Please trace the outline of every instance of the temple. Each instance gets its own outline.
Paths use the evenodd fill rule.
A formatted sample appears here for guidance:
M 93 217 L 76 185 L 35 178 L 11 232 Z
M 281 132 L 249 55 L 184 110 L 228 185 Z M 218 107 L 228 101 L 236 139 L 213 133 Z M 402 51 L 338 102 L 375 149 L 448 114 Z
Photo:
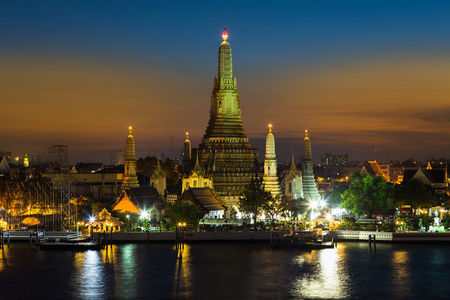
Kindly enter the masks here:
M 193 152 L 198 159 L 200 166 L 207 174 L 211 174 L 215 192 L 229 209 L 238 211 L 237 203 L 245 185 L 249 184 L 252 177 L 257 176 L 259 166 L 257 149 L 252 148 L 244 131 L 241 119 L 240 101 L 236 78 L 233 75 L 231 46 L 227 41 L 228 35 L 225 29 L 222 36 L 223 40 L 219 48 L 218 59 L 218 74 L 214 81 L 214 85 L 211 97 L 209 122 L 201 143 Z M 191 168 L 194 166 L 191 158 Z
M 290 168 L 284 178 L 284 195 L 286 196 L 287 200 L 296 200 L 302 198 L 303 198 L 302 179 L 302 174 L 300 170 L 299 171 L 295 164 L 295 158 L 293 154 Z
M 269 132 L 266 138 L 266 151 L 265 155 L 264 168 L 263 185 L 265 190 L 271 193 L 273 197 L 281 197 L 281 192 L 277 174 L 277 162 L 275 150 L 275 140 L 274 136 L 272 132 L 272 124 L 269 124 Z
M 136 168 L 135 151 L 135 143 L 134 138 L 132 134 L 132 128 L 130 125 L 129 130 L 129 134 L 127 138 L 126 145 L 126 158 L 124 168 L 124 173 L 122 187 L 126 189 L 137 187 L 139 187 L 138 177 L 136 172 L 137 166 Z
M 320 196 L 316 187 L 313 173 L 313 167 L 311 149 L 311 143 L 308 135 L 308 131 L 305 129 L 305 135 L 303 147 L 303 152 L 302 175 L 302 186 L 303 198 L 308 201 L 313 201 L 320 200 Z

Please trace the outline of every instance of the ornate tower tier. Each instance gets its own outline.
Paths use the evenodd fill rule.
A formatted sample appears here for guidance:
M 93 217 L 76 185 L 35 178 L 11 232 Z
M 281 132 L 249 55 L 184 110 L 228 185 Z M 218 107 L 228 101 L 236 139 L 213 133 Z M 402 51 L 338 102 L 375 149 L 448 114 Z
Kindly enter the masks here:
M 259 162 L 257 149 L 253 149 L 249 143 L 242 124 L 241 117 L 239 93 L 237 89 L 237 82 L 232 71 L 232 61 L 231 46 L 227 41 L 228 35 L 225 29 L 222 36 L 223 40 L 219 48 L 218 59 L 218 74 L 214 81 L 214 86 L 211 97 L 210 119 L 206 131 L 199 148 L 195 150 L 201 165 L 207 172 L 211 173 L 216 194 L 220 196 L 222 201 L 229 207 L 236 204 L 245 185 L 248 184 L 258 171 Z
M 312 201 L 319 200 L 320 198 L 315 182 L 313 172 L 313 167 L 311 149 L 311 143 L 308 134 L 307 130 L 305 130 L 305 135 L 303 147 L 303 152 L 302 175 L 302 184 L 303 196 L 305 200 Z
M 272 133 L 272 124 L 269 124 L 269 132 L 266 138 L 266 151 L 264 165 L 264 174 L 263 181 L 264 189 L 269 192 L 275 197 L 280 195 L 280 188 L 278 180 L 277 171 L 277 164 L 275 148 L 275 139 Z
M 137 167 L 136 168 L 135 151 L 135 143 L 134 138 L 132 134 L 132 128 L 130 125 L 129 130 L 129 134 L 127 138 L 126 145 L 126 158 L 124 168 L 123 188 L 130 188 L 139 187 L 136 171 Z

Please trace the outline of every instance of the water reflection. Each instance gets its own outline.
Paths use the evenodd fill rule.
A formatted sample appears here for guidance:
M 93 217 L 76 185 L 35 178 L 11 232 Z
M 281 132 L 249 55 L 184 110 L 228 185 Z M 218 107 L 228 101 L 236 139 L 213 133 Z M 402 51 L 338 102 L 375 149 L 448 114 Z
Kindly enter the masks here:
M 7 258 L 9 254 L 10 249 L 11 248 L 5 245 L 3 249 L 0 249 L 0 271 L 6 270 L 8 267 L 8 263 Z
M 412 286 L 410 268 L 410 262 L 409 253 L 406 251 L 395 251 L 392 256 L 392 262 L 391 260 L 392 270 L 392 286 L 391 290 L 392 296 L 398 298 L 402 297 L 409 298 L 412 296 Z
M 137 285 L 136 273 L 139 269 L 136 262 L 136 252 L 138 245 L 134 244 L 127 244 L 120 247 L 120 251 L 117 255 L 119 263 L 114 264 L 114 272 L 116 280 L 116 295 L 122 295 L 130 299 L 136 298 L 136 293 L 139 288 Z M 114 250 L 118 249 L 116 245 L 116 248 Z
M 347 298 L 349 295 L 349 285 L 350 279 L 347 268 L 344 263 L 346 259 L 347 254 L 345 246 L 339 244 L 339 248 L 329 249 L 324 249 L 317 251 L 313 251 L 310 253 L 302 253 L 294 259 L 294 263 L 299 267 L 297 276 L 293 281 L 293 287 L 291 293 L 295 298 L 335 299 Z
M 173 294 L 174 298 L 185 297 L 192 292 L 192 267 L 190 245 L 184 244 L 181 249 L 174 249 L 177 253 L 177 259 L 175 267 L 174 277 Z
M 110 245 L 101 250 L 100 252 L 103 265 L 104 264 L 113 264 L 114 262 L 115 254 L 118 249 L 118 245 Z
M 105 273 L 101 262 L 100 253 L 94 250 L 75 253 L 74 262 L 74 275 L 73 282 L 75 294 L 79 297 L 84 298 L 93 298 L 104 297 L 106 292 Z

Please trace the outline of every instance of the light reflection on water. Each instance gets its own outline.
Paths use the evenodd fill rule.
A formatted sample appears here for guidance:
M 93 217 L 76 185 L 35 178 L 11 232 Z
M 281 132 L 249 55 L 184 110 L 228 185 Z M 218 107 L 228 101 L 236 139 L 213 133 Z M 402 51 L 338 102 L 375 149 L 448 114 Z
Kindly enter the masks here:
M 391 287 L 392 296 L 410 298 L 413 291 L 411 281 L 409 254 L 407 251 L 395 251 L 392 256 L 392 262 L 391 260 L 392 268 L 392 289 Z
M 8 266 L 8 262 L 7 258 L 10 250 L 10 247 L 6 246 L 5 245 L 3 249 L 0 249 L 0 271 L 2 271 L 7 270 Z
M 192 286 L 194 279 L 192 275 L 192 268 L 191 270 L 192 259 L 190 255 L 190 245 L 186 244 L 179 250 L 174 249 L 176 254 L 177 258 L 175 266 L 173 284 L 173 297 L 178 298 L 183 295 L 190 294 Z
M 106 277 L 103 266 L 101 262 L 100 252 L 93 250 L 82 252 L 75 252 L 74 263 L 75 268 L 73 278 L 73 285 L 75 290 L 75 294 L 83 298 L 90 298 L 102 296 L 105 296 L 105 289 L 106 285 L 105 281 Z
M 345 246 L 341 245 L 339 248 L 329 249 L 324 249 L 317 251 L 313 251 L 310 253 L 302 253 L 293 259 L 294 264 L 300 267 L 298 275 L 293 280 L 291 295 L 297 298 L 332 299 L 340 299 L 348 297 L 349 276 L 343 263 L 346 257 Z

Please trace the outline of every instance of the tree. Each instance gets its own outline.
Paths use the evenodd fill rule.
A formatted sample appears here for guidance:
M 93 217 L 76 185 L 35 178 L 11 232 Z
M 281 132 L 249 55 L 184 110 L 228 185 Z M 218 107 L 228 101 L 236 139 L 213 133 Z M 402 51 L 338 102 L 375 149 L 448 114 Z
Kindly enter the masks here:
M 269 202 L 273 201 L 273 198 L 270 192 L 265 191 L 260 181 L 256 180 L 252 180 L 250 184 L 246 185 L 243 192 L 243 196 L 239 200 L 239 207 L 241 211 L 251 214 L 253 214 L 253 218 L 254 224 L 256 224 L 256 220 L 259 215 L 263 213 L 264 209 L 264 206 L 267 206 Z
M 175 204 L 166 204 L 165 211 L 165 216 L 171 219 L 175 223 L 187 223 L 197 225 L 202 217 L 203 217 L 204 213 L 200 211 L 194 206 L 188 203 L 184 202 L 180 202 Z
M 265 203 L 262 205 L 262 209 L 266 215 L 271 221 L 272 225 L 275 223 L 276 218 L 278 215 L 282 215 L 284 217 L 289 208 L 288 202 L 284 199 L 279 197 L 277 197 L 272 200 L 274 201 L 269 201 Z
M 89 209 L 89 205 L 92 201 L 93 200 L 89 197 L 80 195 L 81 196 L 75 197 L 74 196 L 71 200 L 71 204 L 75 206 L 75 215 L 76 221 L 77 223 L 80 213 L 80 212 L 86 214 L 87 216 Z
M 380 176 L 366 175 L 364 178 L 359 172 L 353 172 L 350 177 L 350 186 L 342 195 L 343 201 L 341 205 L 343 207 L 357 215 L 362 215 L 367 214 L 368 217 L 371 217 L 375 211 L 382 212 L 387 212 L 395 208 L 394 195 L 394 190 L 391 184 L 386 182 L 384 178 Z
M 397 186 L 395 190 L 395 195 L 397 206 L 407 205 L 411 205 L 414 214 L 415 210 L 419 208 L 427 208 L 432 207 L 439 202 L 439 200 L 432 186 L 425 183 L 421 181 L 413 179 L 407 182 Z
M 349 188 L 346 186 L 339 186 L 330 191 L 328 191 L 323 194 L 325 194 L 324 197 L 325 198 L 328 205 L 337 204 L 335 205 L 340 205 L 342 202 L 342 197 L 341 195 Z

